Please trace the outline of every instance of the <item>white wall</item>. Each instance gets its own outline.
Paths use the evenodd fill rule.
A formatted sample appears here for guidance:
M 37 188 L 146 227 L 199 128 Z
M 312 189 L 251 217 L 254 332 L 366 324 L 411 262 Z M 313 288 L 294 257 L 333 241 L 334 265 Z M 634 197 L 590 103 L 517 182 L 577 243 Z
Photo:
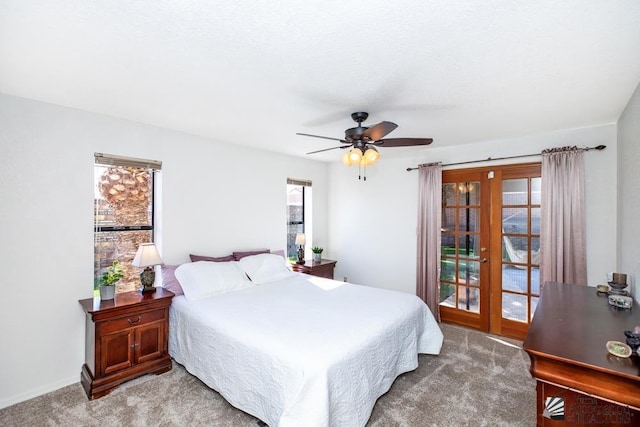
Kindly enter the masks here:
M 619 225 L 618 230 L 619 261 L 617 267 L 617 271 L 626 273 L 631 287 L 634 291 L 634 296 L 636 303 L 640 303 L 640 198 L 636 193 L 640 177 L 640 84 L 635 91 L 624 111 L 618 123 L 618 143 L 619 147 L 618 158 L 618 177 L 620 184 L 618 188 Z
M 570 145 L 585 146 L 607 145 L 605 150 L 585 153 L 587 230 L 588 281 L 590 285 L 604 283 L 606 272 L 616 268 L 616 239 L 616 125 L 606 125 L 474 144 L 463 146 L 438 148 L 438 141 L 418 155 L 410 157 L 397 157 L 390 153 L 393 149 L 380 148 L 381 158 L 377 164 L 367 169 L 367 181 L 358 181 L 358 169 L 347 168 L 337 161 L 330 165 L 329 228 L 330 232 L 329 257 L 337 258 L 336 273 L 337 278 L 347 277 L 352 282 L 411 293 L 415 293 L 417 201 L 418 197 L 417 171 L 406 172 L 406 167 L 414 167 L 421 163 L 440 161 L 447 163 L 537 153 L 546 148 Z M 482 166 L 510 162 L 502 161 L 491 163 L 484 162 L 466 167 Z M 539 157 L 517 159 L 521 162 L 541 161 Z
M 84 357 L 84 315 L 77 300 L 91 297 L 93 284 L 93 153 L 98 152 L 162 160 L 162 197 L 161 252 L 166 264 L 188 261 L 189 252 L 223 256 L 233 250 L 263 247 L 284 249 L 286 242 L 286 177 L 293 177 L 313 180 L 314 236 L 319 241 L 327 242 L 327 166 L 323 163 L 218 143 L 195 136 L 0 94 L 0 270 L 2 274 L 2 295 L 0 299 L 0 408 L 78 381 Z
M 589 284 L 603 283 L 605 273 L 616 269 L 617 249 L 616 148 L 616 128 L 615 124 L 449 148 L 438 148 L 438 143 L 414 156 L 394 157 L 391 149 L 381 149 L 382 160 L 367 171 L 367 182 L 357 180 L 358 169 L 344 167 L 338 160 L 328 166 L 322 163 L 219 143 L 195 136 L 0 94 L 0 269 L 3 273 L 3 293 L 0 299 L 0 408 L 78 381 L 84 357 L 84 315 L 77 301 L 91 296 L 93 276 L 93 152 L 101 152 L 162 160 L 162 257 L 167 264 L 186 262 L 190 252 L 222 256 L 231 250 L 261 247 L 284 248 L 286 232 L 286 177 L 293 177 L 313 180 L 314 239 L 325 246 L 325 257 L 338 260 L 336 278 L 346 276 L 353 282 L 414 293 L 417 208 L 417 172 L 404 171 L 423 162 L 441 161 L 445 163 L 539 152 L 545 148 L 567 145 L 608 145 L 606 151 L 585 153 Z M 633 217 L 635 205 L 622 204 L 622 251 L 630 255 L 617 268 L 638 275 L 637 222 Z M 638 180 L 638 147 L 624 141 L 626 166 L 620 181 L 630 189 Z M 638 94 L 632 102 L 635 127 L 628 139 L 638 141 Z

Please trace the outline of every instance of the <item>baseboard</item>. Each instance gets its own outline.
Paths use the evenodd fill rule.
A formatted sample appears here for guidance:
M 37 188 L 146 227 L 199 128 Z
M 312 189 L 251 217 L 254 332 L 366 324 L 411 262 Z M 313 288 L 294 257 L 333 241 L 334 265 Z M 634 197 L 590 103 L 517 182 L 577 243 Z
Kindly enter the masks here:
M 4 399 L 0 399 L 0 409 L 2 409 L 13 405 L 39 396 L 79 382 L 79 375 L 75 375 L 69 378 L 45 385 Z

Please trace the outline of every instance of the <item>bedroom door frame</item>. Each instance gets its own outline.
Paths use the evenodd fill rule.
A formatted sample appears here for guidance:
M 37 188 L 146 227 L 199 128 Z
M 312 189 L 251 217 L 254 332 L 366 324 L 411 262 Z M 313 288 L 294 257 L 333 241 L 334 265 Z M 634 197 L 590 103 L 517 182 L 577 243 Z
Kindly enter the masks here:
M 443 185 L 442 228 L 441 286 L 446 288 L 441 292 L 440 315 L 443 322 L 452 323 L 491 333 L 522 339 L 526 334 L 538 296 L 532 284 L 532 265 L 530 261 L 518 266 L 526 270 L 526 285 L 523 293 L 515 293 L 503 287 L 503 267 L 512 263 L 503 256 L 505 238 L 509 235 L 503 231 L 503 212 L 511 206 L 503 207 L 503 180 L 528 178 L 527 194 L 531 195 L 531 177 L 540 177 L 541 163 L 519 164 L 443 171 L 442 180 Z M 503 317 L 503 301 L 511 297 L 526 301 L 526 320 L 518 321 Z M 531 232 L 531 196 L 528 196 L 527 223 L 528 234 L 524 237 L 529 243 L 536 238 Z M 451 197 L 454 186 L 457 196 L 455 203 L 446 200 L 447 194 Z M 450 243 L 457 240 L 455 253 L 451 255 Z M 474 240 L 471 250 L 460 243 L 470 241 Z M 470 188 L 475 195 L 471 198 L 463 191 Z M 448 193 L 444 191 L 446 185 L 450 185 Z M 447 296 L 454 288 L 455 294 Z M 456 222 L 453 230 L 452 217 Z M 468 272 L 472 270 L 471 281 Z M 469 228 L 469 217 L 472 223 Z

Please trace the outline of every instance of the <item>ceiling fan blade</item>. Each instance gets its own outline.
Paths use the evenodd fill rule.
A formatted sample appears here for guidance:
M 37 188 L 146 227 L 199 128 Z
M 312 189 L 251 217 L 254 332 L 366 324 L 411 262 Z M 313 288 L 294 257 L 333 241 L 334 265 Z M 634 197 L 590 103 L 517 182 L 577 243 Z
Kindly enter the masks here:
M 296 133 L 296 135 L 306 136 L 311 137 L 324 139 L 337 141 L 345 143 L 349 143 L 348 142 L 342 139 L 329 137 L 322 136 L 309 134 L 303 133 Z
M 372 141 L 377 141 L 381 139 L 392 131 L 398 127 L 398 125 L 392 122 L 384 121 L 369 128 L 363 132 L 361 136 L 369 138 Z
M 433 138 L 391 138 L 377 141 L 372 144 L 376 146 L 389 147 L 398 147 L 411 146 L 428 145 L 433 142 Z
M 344 146 L 339 146 L 323 149 L 310 152 L 306 153 L 307 154 L 313 154 L 326 151 L 337 149 L 342 149 L 347 148 L 352 146 L 350 145 L 342 145 Z

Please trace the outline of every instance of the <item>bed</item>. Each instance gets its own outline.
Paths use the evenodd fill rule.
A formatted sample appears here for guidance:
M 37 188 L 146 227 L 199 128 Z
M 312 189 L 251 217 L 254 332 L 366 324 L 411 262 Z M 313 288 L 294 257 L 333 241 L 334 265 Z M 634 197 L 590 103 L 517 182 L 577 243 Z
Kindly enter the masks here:
M 214 263 L 203 261 L 183 265 L 174 271 L 185 293 L 174 298 L 170 310 L 169 351 L 173 358 L 236 407 L 258 418 L 271 426 L 361 426 L 366 424 L 377 399 L 389 389 L 397 376 L 418 367 L 418 353 L 439 354 L 443 336 L 429 309 L 414 295 L 352 284 L 291 272 L 277 255 L 261 254 L 244 258 L 237 262 Z M 213 282 L 218 282 L 215 291 L 206 290 Z

